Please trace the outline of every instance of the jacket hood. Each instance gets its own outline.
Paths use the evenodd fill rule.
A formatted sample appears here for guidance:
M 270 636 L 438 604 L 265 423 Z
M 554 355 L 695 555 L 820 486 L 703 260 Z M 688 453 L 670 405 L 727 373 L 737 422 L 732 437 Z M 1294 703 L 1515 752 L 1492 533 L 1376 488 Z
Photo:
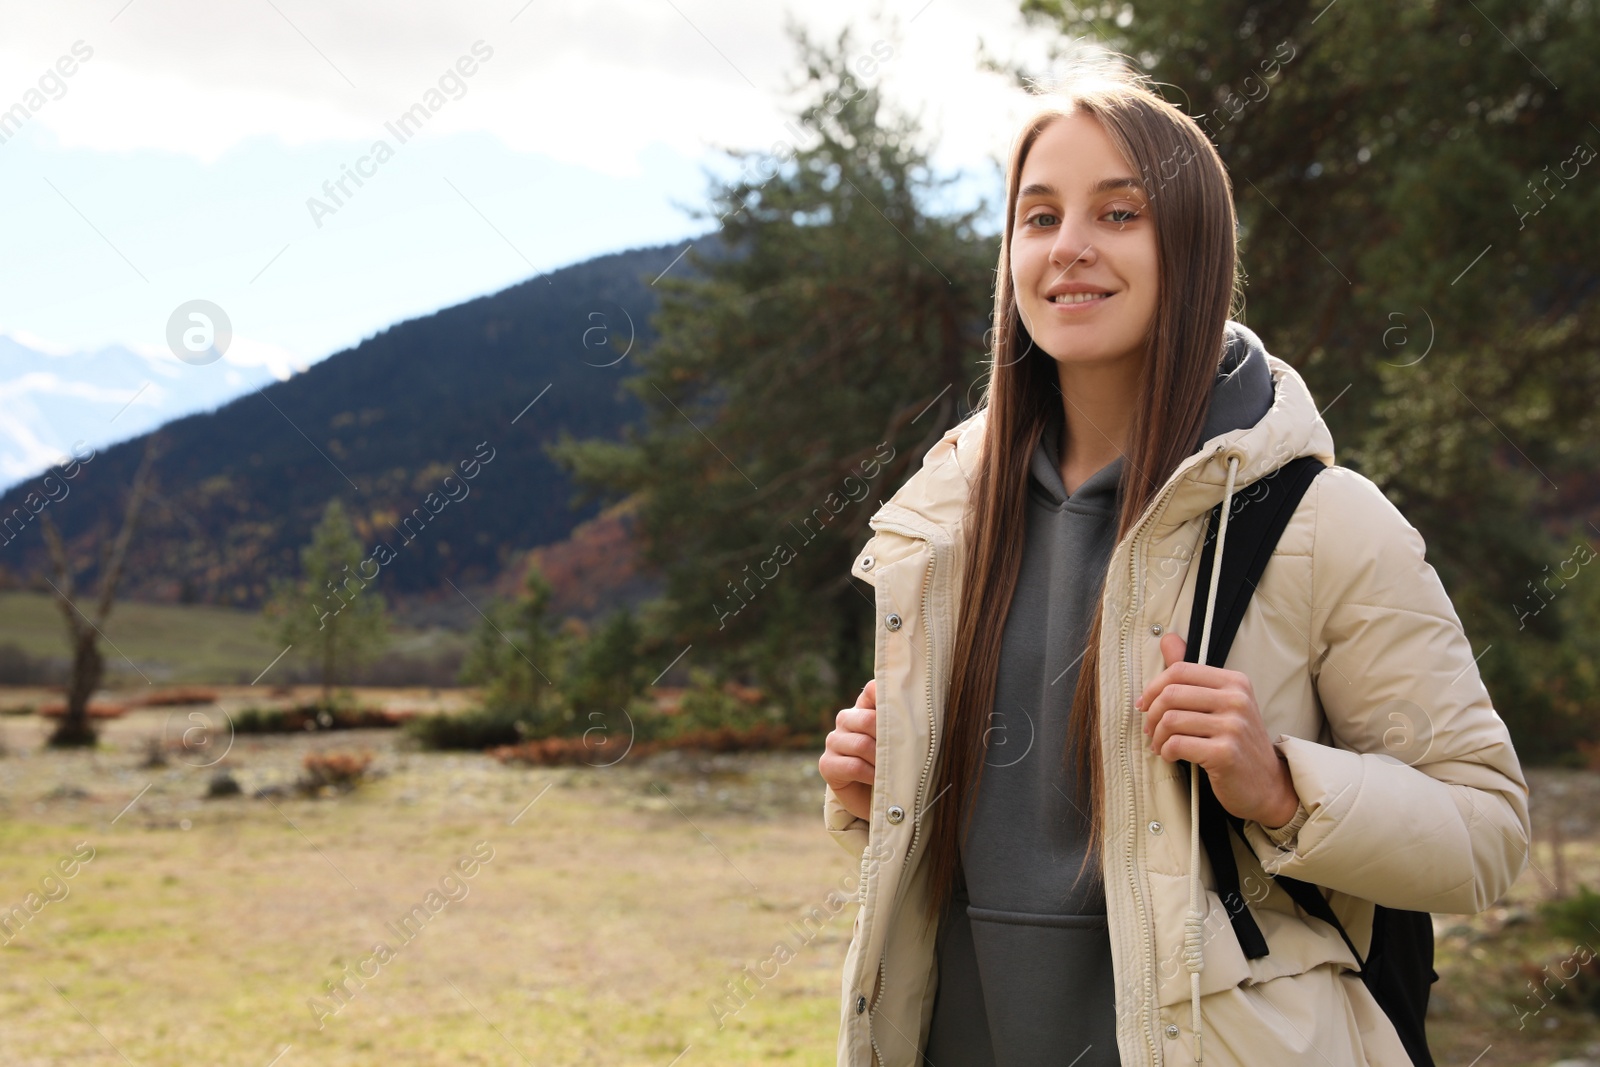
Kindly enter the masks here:
M 1223 497 L 1230 456 L 1239 458 L 1233 486 L 1235 493 L 1299 456 L 1315 456 L 1331 466 L 1334 462 L 1333 440 L 1302 378 L 1291 365 L 1268 352 L 1258 336 L 1242 323 L 1226 322 L 1228 342 L 1219 359 L 1217 376 L 1200 446 L 1171 475 L 1150 506 L 1162 508 L 1159 523 L 1176 526 L 1215 506 Z M 984 447 L 988 410 L 986 406 L 952 428 L 926 453 L 921 468 L 880 508 L 908 512 L 953 540 L 962 524 L 970 484 Z M 1271 380 L 1272 404 L 1252 425 L 1237 425 L 1239 416 L 1259 389 L 1263 367 Z

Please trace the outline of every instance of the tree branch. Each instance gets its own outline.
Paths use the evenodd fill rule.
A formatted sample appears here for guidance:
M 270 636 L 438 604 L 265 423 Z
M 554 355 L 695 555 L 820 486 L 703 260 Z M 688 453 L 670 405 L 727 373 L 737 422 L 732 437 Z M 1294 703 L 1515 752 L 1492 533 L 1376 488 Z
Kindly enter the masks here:
M 72 602 L 73 591 L 73 576 L 63 538 L 48 512 L 40 512 L 41 529 L 53 568 L 58 579 L 54 587 L 58 606 L 62 613 L 75 643 L 82 638 L 84 631 L 83 625 L 79 622 L 80 616 Z
M 122 526 L 101 575 L 101 586 L 94 625 L 102 630 L 110 613 L 117 586 L 119 585 L 128 547 L 135 529 L 140 508 L 149 490 L 151 468 L 157 453 L 157 438 L 153 435 L 147 441 L 143 456 L 136 472 Z

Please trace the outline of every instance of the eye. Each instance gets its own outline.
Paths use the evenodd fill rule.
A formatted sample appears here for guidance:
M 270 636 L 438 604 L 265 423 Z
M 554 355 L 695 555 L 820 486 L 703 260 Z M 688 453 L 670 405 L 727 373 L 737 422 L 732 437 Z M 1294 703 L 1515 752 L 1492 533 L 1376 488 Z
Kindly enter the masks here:
M 1117 215 L 1125 217 L 1112 220 L 1120 223 L 1125 223 L 1141 217 L 1141 213 L 1133 209 L 1125 208 L 1117 208 L 1107 212 L 1107 215 Z
M 1057 217 L 1046 211 L 1042 211 L 1036 213 L 1025 220 L 1025 224 L 1031 224 L 1048 225 L 1051 223 L 1040 223 L 1039 220 L 1044 219 L 1055 220 Z

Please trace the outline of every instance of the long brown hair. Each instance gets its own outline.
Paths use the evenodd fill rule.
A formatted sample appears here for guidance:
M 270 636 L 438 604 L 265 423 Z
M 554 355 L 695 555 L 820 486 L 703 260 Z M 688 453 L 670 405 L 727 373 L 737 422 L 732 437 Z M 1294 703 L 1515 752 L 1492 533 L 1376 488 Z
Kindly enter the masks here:
M 1078 112 L 1096 119 L 1145 185 L 1156 228 L 1158 251 L 1158 300 L 1146 340 L 1136 407 L 1118 495 L 1117 541 L 1121 542 L 1177 466 L 1197 448 L 1225 343 L 1225 322 L 1242 307 L 1231 184 L 1219 156 L 1196 122 L 1155 93 L 1146 77 L 1123 64 L 1090 71 L 1049 87 L 1033 86 L 1036 105 L 1012 144 L 1007 172 L 1006 212 L 999 253 L 990 368 L 978 409 L 987 409 L 983 452 L 971 479 L 965 514 L 964 574 L 933 803 L 950 793 L 929 833 L 930 888 L 927 919 L 937 917 L 949 900 L 982 766 L 998 673 L 1002 634 L 1023 559 L 1029 461 L 1052 408 L 1059 411 L 1063 402 L 1053 358 L 1036 348 L 1019 317 L 1009 260 L 1021 170 L 1033 143 L 1050 121 Z M 1104 845 L 1099 693 L 1102 587 L 1096 598 L 1073 698 L 1063 765 L 1073 774 L 1081 807 L 1089 813 L 1089 838 L 1079 880 Z

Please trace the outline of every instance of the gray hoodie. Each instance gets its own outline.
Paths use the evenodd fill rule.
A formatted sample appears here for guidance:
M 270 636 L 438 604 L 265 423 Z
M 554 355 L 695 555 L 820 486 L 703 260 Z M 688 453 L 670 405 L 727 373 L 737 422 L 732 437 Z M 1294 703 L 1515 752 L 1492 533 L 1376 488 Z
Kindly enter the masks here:
M 971 828 L 962 847 L 956 894 L 937 934 L 939 980 L 924 1060 L 934 1067 L 1029 1067 L 1046 1064 L 1079 1067 L 1120 1067 L 1115 1032 L 1113 976 L 1102 879 L 1095 859 L 1073 889 L 1089 830 L 1074 774 L 1062 765 L 1070 708 L 1091 617 L 1115 541 L 1117 492 L 1124 461 L 1119 456 L 1068 495 L 1058 470 L 1064 414 L 1056 408 L 1031 458 L 1025 554 L 1003 632 L 999 673 Z M 1199 441 L 1255 424 L 1273 404 L 1273 385 L 1260 338 L 1242 324 L 1227 322 L 1228 342 Z

